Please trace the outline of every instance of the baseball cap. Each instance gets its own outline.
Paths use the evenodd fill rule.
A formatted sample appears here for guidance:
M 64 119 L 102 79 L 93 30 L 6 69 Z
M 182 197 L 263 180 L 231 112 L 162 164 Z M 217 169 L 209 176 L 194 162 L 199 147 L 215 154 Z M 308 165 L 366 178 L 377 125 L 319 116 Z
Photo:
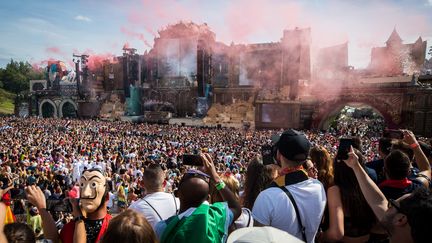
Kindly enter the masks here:
M 308 156 L 311 145 L 309 141 L 303 133 L 293 129 L 288 129 L 281 134 L 278 141 L 276 142 L 276 146 L 279 151 L 283 156 L 289 160 L 294 161 L 301 162 L 306 160 Z
M 304 242 L 286 232 L 273 227 L 267 226 L 262 227 L 249 227 L 243 228 L 236 230 L 230 234 L 228 238 L 227 243 L 260 243 L 264 242 L 279 243 L 297 243 Z

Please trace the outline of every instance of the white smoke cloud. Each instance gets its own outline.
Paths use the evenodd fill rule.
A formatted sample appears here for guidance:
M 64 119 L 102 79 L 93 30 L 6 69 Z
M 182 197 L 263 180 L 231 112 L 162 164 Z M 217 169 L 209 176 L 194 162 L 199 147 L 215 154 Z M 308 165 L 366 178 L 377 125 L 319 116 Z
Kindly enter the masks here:
M 76 15 L 74 19 L 79 21 L 92 22 L 92 19 L 86 16 L 80 15 Z

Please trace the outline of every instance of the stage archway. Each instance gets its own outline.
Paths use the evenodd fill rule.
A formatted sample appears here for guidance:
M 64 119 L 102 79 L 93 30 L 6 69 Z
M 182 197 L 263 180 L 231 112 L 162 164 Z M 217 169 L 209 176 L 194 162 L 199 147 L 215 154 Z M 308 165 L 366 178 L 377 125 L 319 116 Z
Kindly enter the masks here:
M 48 118 L 57 117 L 57 108 L 55 104 L 52 100 L 48 99 L 44 99 L 40 104 L 39 109 L 39 116 L 40 116 L 44 118 Z

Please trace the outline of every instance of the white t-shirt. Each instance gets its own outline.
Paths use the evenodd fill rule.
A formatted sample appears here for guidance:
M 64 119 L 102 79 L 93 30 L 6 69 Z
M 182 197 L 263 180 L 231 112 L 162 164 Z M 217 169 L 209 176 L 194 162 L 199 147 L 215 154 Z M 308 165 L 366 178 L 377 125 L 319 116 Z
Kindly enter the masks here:
M 153 228 L 154 228 L 157 223 L 162 220 L 165 220 L 172 216 L 176 214 L 176 213 L 180 207 L 179 199 L 174 197 L 173 194 L 162 192 L 156 192 L 146 196 L 142 199 L 140 199 L 130 205 L 129 208 L 134 210 L 142 214 L 147 220 Z
M 44 189 L 44 194 L 46 199 L 50 198 L 52 194 L 51 193 L 47 188 L 45 191 Z
M 111 192 L 109 192 L 109 200 L 107 206 L 109 208 L 113 208 L 114 204 L 114 200 L 116 196 Z
M 298 224 L 295 210 L 289 198 L 284 191 L 277 187 L 271 187 L 261 192 L 258 196 L 254 204 L 252 212 L 254 220 L 258 221 L 259 223 L 277 228 L 285 231 L 295 236 L 300 239 L 302 239 L 302 235 Z M 314 242 L 315 236 L 319 227 L 326 203 L 326 196 L 325 191 L 322 185 L 318 180 L 312 179 L 308 179 L 308 180 L 287 186 L 288 189 L 296 202 L 301 218 L 303 225 L 306 229 L 307 242 Z
M 235 230 L 236 229 L 248 227 L 253 227 L 254 223 L 254 218 L 253 220 L 252 212 L 247 208 L 242 208 L 242 214 L 237 219 L 234 223 Z
M 136 179 L 138 177 L 142 177 L 143 175 L 142 171 L 141 171 L 137 169 L 136 168 L 133 172 L 133 175 Z

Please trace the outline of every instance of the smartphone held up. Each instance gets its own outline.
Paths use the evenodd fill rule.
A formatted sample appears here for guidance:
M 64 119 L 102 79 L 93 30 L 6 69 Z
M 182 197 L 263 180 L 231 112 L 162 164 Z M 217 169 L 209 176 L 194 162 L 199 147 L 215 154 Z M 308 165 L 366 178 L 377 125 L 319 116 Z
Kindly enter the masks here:
M 404 137 L 403 131 L 394 129 L 387 129 L 383 131 L 383 137 L 393 139 L 403 139 Z
M 182 157 L 182 161 L 184 165 L 197 166 L 203 166 L 203 161 L 200 155 L 198 154 L 184 154 Z
M 340 161 L 341 160 L 347 160 L 349 156 L 349 153 L 352 145 L 353 146 L 355 144 L 353 139 L 351 138 L 341 138 L 339 141 L 339 145 L 336 157 L 336 160 Z

